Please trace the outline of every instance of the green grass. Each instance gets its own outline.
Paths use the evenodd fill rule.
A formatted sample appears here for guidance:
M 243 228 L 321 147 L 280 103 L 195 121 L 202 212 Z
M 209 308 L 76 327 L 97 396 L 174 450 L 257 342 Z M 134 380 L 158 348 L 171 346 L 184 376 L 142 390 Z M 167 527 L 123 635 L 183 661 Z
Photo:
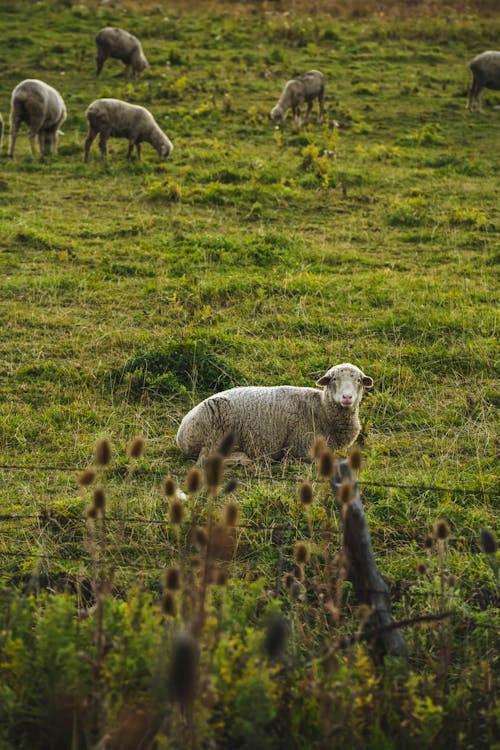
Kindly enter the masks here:
M 214 390 L 240 384 L 311 384 L 334 363 L 351 360 L 375 379 L 375 391 L 365 396 L 360 412 L 365 426 L 362 477 L 368 517 L 381 569 L 396 580 L 413 578 L 425 535 L 437 517 L 447 518 L 452 529 L 450 567 L 461 579 L 460 602 L 477 617 L 486 606 L 498 624 L 494 575 L 477 549 L 482 526 L 498 532 L 498 469 L 495 440 L 498 417 L 497 271 L 498 253 L 498 92 L 483 91 L 484 116 L 465 112 L 469 60 L 482 49 L 496 48 L 500 19 L 452 13 L 447 17 L 342 18 L 256 13 L 233 14 L 221 6 L 211 13 L 155 9 L 141 13 L 46 2 L 6 4 L 0 11 L 1 64 L 0 109 L 7 124 L 10 92 L 25 77 L 40 77 L 61 91 L 69 111 L 58 155 L 41 162 L 31 156 L 25 129 L 20 132 L 14 161 L 7 160 L 5 142 L 0 158 L 0 448 L 2 465 L 72 468 L 34 471 L 2 469 L 1 513 L 25 515 L 27 519 L 2 526 L 0 575 L 6 584 L 27 579 L 35 566 L 49 576 L 80 570 L 86 496 L 77 488 L 77 470 L 89 465 L 96 440 L 108 435 L 115 451 L 108 479 L 112 515 L 136 519 L 118 534 L 112 555 L 124 588 L 141 572 L 149 588 L 159 586 L 158 565 L 177 552 L 171 531 L 156 523 L 166 517 L 160 479 L 170 473 L 182 483 L 190 465 L 178 452 L 173 439 L 180 419 L 191 406 Z M 290 563 L 293 540 L 308 528 L 295 501 L 297 479 L 317 476 L 313 466 L 254 466 L 239 471 L 242 520 L 249 525 L 234 572 L 249 582 L 261 576 L 273 587 L 281 554 Z M 95 143 L 87 166 L 82 163 L 87 104 L 99 96 L 113 96 L 147 106 L 175 145 L 172 157 L 162 165 L 146 143 L 141 163 L 125 161 L 126 141 L 110 140 L 107 169 Z M 290 75 L 318 67 L 326 76 L 326 118 L 296 130 L 289 117 L 278 131 L 267 116 Z M 94 33 L 108 23 L 124 27 L 140 36 L 151 67 L 139 80 L 125 80 L 120 62 L 108 59 L 99 80 L 94 79 Z M 144 461 L 127 481 L 126 444 L 137 433 L 148 439 Z M 268 527 L 290 522 L 292 528 L 276 541 Z M 383 488 L 373 485 L 417 485 L 425 489 Z M 57 514 L 48 528 L 41 511 Z

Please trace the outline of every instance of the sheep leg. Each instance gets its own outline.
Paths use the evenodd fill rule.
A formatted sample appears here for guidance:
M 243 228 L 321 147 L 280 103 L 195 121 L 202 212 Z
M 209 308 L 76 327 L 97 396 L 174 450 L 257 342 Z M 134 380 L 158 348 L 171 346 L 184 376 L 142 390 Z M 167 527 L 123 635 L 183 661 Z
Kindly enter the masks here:
M 31 150 L 33 157 L 36 157 L 37 155 L 35 143 L 38 135 L 38 139 L 40 148 L 40 157 L 43 158 L 42 146 L 43 142 L 43 137 L 41 133 L 37 133 L 37 131 L 31 128 L 28 134 L 30 145 Z
M 42 157 L 48 154 L 52 154 L 56 153 L 56 130 L 41 130 L 38 135 L 38 139 L 41 157 Z
M 16 117 L 17 118 L 11 118 L 10 129 L 10 139 L 8 155 L 12 159 L 14 156 L 15 144 L 20 125 L 21 119 Z
M 45 136 L 46 148 L 48 149 L 48 153 L 55 155 L 57 154 L 58 144 L 58 130 L 57 126 L 49 131 L 46 131 Z
M 479 112 L 483 112 L 480 101 L 480 94 L 483 88 L 479 82 L 474 78 L 468 94 L 467 107 L 468 111 L 472 111 L 475 105 Z
M 85 141 L 84 154 L 84 163 L 88 163 L 89 152 L 90 148 L 98 133 L 98 131 L 91 126 L 88 133 L 87 137 Z
M 297 127 L 300 127 L 301 123 L 301 116 L 300 107 L 298 106 L 293 108 L 293 111 L 294 121 Z
M 48 136 L 50 153 L 57 155 L 58 149 L 58 129 L 57 125 L 54 129 L 49 132 Z
M 109 135 L 108 133 L 101 132 L 99 138 L 99 147 L 105 164 L 107 164 L 107 142 Z
M 304 122 L 307 122 L 309 118 L 312 108 L 313 104 L 311 99 L 310 101 L 307 102 L 307 108 L 304 120 Z
M 474 94 L 473 92 L 474 86 L 474 82 L 470 87 L 468 93 L 466 108 L 468 111 L 472 111 L 472 103 Z
M 319 115 L 319 121 L 321 122 L 323 121 L 324 113 L 324 90 L 322 90 L 319 95 L 318 97 Z
M 483 87 L 479 85 L 477 85 L 474 95 L 474 98 L 476 103 L 476 107 L 479 113 L 484 113 L 484 111 L 481 104 L 480 95 L 482 91 Z
M 40 155 L 40 157 L 42 160 L 47 151 L 47 142 L 46 135 L 45 131 L 40 131 L 38 134 L 38 140 Z
M 40 157 L 43 158 L 45 145 L 45 132 L 43 128 L 43 124 L 45 115 L 43 109 L 38 102 L 30 107 L 29 127 L 29 131 L 28 135 L 33 156 L 36 157 L 36 152 L 35 141 L 38 137 L 38 141 L 40 149 Z
M 134 144 L 134 142 L 132 139 L 129 143 L 126 159 L 130 160 L 132 156 L 132 152 Z
M 96 76 L 97 78 L 100 74 L 102 70 L 105 61 L 106 61 L 107 57 L 103 54 L 99 53 L 96 57 Z

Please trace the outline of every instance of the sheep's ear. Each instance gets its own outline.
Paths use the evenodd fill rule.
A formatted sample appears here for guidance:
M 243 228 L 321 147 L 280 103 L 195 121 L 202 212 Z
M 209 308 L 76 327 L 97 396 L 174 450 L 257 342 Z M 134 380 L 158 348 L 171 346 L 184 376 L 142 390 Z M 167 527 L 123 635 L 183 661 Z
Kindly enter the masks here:
M 328 386 L 331 381 L 331 376 L 325 375 L 324 375 L 316 381 L 316 385 L 319 386 Z
M 372 378 L 368 376 L 364 375 L 363 375 L 362 379 L 362 383 L 364 387 L 368 389 L 372 389 L 374 386 L 374 382 Z

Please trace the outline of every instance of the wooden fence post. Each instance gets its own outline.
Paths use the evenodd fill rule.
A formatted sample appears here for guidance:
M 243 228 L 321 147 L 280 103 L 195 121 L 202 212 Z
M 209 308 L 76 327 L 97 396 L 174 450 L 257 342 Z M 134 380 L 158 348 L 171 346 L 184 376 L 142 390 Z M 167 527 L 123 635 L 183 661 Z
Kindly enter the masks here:
M 369 605 L 371 613 L 364 626 L 362 633 L 362 639 L 369 641 L 376 657 L 381 660 L 385 655 L 399 656 L 406 661 L 408 657 L 407 646 L 391 614 L 391 600 L 388 587 L 378 569 L 373 551 L 369 530 L 360 496 L 358 484 L 353 478 L 350 466 L 347 460 L 343 460 L 336 464 L 336 472 L 330 481 L 335 497 L 338 514 L 343 525 L 343 541 L 349 568 L 349 577 L 353 584 L 355 593 L 360 602 Z M 340 487 L 345 481 L 352 484 L 352 501 L 344 505 L 339 498 Z

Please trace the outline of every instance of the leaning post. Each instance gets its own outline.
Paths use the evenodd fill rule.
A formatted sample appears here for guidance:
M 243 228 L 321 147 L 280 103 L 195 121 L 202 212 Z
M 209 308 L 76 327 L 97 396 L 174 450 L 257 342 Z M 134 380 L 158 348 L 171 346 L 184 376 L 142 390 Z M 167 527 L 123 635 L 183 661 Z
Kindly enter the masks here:
M 369 641 L 376 657 L 381 659 L 387 655 L 401 657 L 406 661 L 408 657 L 407 646 L 391 614 L 391 599 L 388 587 L 377 566 L 374 555 L 371 540 L 357 481 L 354 480 L 349 462 L 345 459 L 337 463 L 335 472 L 331 480 L 331 486 L 335 496 L 337 512 L 343 526 L 343 542 L 349 570 L 349 577 L 353 585 L 356 596 L 360 602 L 369 605 L 371 613 L 364 626 L 362 633 L 362 639 Z M 346 482 L 351 484 L 352 491 L 350 503 L 342 503 L 339 497 L 340 486 Z

